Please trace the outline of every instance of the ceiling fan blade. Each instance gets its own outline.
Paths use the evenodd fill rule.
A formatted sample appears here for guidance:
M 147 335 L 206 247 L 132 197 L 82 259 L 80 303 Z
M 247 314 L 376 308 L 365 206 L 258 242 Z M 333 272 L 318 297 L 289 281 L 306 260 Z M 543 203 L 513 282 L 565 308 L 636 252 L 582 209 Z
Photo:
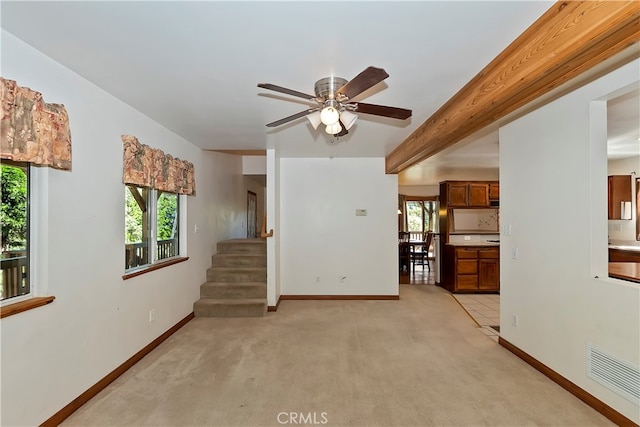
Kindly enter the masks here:
M 308 109 L 303 111 L 287 117 L 281 119 L 270 123 L 265 126 L 269 127 L 275 127 L 305 116 L 313 112 L 318 111 L 318 109 Z
M 357 107 L 356 112 L 381 116 L 404 120 L 412 116 L 412 110 L 394 107 L 384 106 L 374 104 L 362 103 L 357 103 Z
M 370 66 L 363 71 L 335 92 L 345 96 L 349 99 L 354 97 L 387 78 L 389 76 L 384 69 Z
M 340 137 L 344 136 L 348 134 L 348 131 L 345 126 L 342 122 L 343 121 L 339 120 L 339 123 L 341 127 L 341 131 L 333 136 Z
M 306 99 L 306 100 L 315 101 L 315 96 L 307 94 L 297 91 L 279 86 L 267 83 L 259 83 L 257 86 L 261 88 L 267 89 L 279 92 L 298 97 Z

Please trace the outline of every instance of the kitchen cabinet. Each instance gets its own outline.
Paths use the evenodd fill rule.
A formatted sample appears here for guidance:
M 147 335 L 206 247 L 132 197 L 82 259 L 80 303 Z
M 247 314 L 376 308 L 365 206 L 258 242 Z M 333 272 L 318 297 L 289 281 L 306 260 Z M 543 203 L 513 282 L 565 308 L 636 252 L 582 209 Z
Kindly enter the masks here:
M 442 282 L 442 286 L 448 290 L 455 293 L 470 292 L 476 293 L 483 292 L 498 292 L 500 287 L 499 278 L 499 247 L 482 245 L 475 246 L 471 245 L 457 246 L 459 245 L 446 245 L 443 263 Z
M 499 191 L 499 183 L 490 183 L 489 186 L 489 199 L 492 201 L 498 201 L 500 192 Z
M 447 186 L 448 206 L 453 207 L 468 207 L 468 184 L 464 183 L 449 183 Z
M 447 201 L 449 207 L 490 207 L 489 192 L 489 184 L 485 183 L 448 183 L 446 187 L 447 189 Z
M 628 250 L 613 248 L 609 248 L 609 262 L 627 262 L 640 263 L 640 250 Z
M 489 184 L 470 183 L 468 186 L 469 200 L 468 207 L 490 207 L 489 194 Z
M 625 218 L 622 214 L 622 203 L 627 202 L 630 210 L 633 196 L 632 189 L 632 175 L 612 175 L 608 177 L 608 220 L 632 219 L 630 212 Z
M 473 211 L 494 209 L 496 216 L 499 202 L 499 181 L 441 181 L 439 188 L 439 224 L 440 234 L 441 274 L 438 284 L 453 292 L 495 292 L 499 290 L 499 246 L 489 246 L 481 242 L 474 247 L 468 245 L 460 247 L 470 249 L 455 251 L 450 243 L 452 235 L 469 234 L 476 234 L 480 235 L 493 234 L 498 235 L 497 224 L 495 230 L 483 223 L 481 228 L 480 223 L 469 226 L 469 218 L 474 215 L 485 215 L 485 212 L 479 213 Z
M 500 275 L 499 264 L 499 249 L 495 248 L 489 249 L 482 249 L 479 251 L 478 282 L 478 290 L 488 290 L 495 291 L 499 290 L 499 279 Z

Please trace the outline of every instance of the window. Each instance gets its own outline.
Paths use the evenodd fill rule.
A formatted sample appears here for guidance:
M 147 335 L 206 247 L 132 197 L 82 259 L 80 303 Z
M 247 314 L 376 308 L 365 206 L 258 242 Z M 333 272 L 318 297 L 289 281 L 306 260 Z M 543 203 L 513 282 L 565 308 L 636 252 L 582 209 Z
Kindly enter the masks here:
M 7 161 L 3 161 L 1 173 L 1 212 L 2 234 L 1 252 L 0 301 L 25 295 L 30 294 L 29 267 L 29 188 L 30 184 L 29 175 L 30 170 L 28 164 Z
M 158 239 L 157 240 L 157 260 L 161 260 L 179 255 L 179 224 L 178 220 L 179 212 L 179 197 L 177 194 L 157 191 L 157 219 L 156 226 Z
M 405 202 L 406 222 L 406 226 L 405 230 L 411 232 L 411 240 L 423 240 L 424 233 L 436 230 L 436 218 L 437 212 L 436 201 L 426 200 L 408 200 Z
M 177 194 L 131 185 L 125 185 L 125 269 L 130 270 L 152 264 L 179 255 L 179 226 L 180 198 Z

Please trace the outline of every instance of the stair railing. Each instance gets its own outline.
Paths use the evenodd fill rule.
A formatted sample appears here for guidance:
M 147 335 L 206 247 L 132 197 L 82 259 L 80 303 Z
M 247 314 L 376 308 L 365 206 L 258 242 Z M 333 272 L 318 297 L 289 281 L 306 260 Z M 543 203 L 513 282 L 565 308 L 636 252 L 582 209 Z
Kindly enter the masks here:
M 270 229 L 269 233 L 266 233 L 266 229 L 267 217 L 265 212 L 261 230 L 260 237 L 263 238 L 273 237 L 274 230 L 272 229 Z

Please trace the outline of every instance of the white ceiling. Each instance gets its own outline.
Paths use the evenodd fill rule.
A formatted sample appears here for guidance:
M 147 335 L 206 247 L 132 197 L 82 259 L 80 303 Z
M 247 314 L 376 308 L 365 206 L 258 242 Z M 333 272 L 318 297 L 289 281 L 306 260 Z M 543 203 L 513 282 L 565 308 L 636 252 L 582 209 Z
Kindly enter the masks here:
M 378 157 L 387 155 L 518 36 L 555 2 L 549 1 L 421 1 L 400 2 L 366 1 L 339 2 L 317 1 L 282 2 L 208 1 L 185 2 L 9 1 L 0 2 L 1 27 L 203 149 L 245 150 L 277 147 L 283 157 Z M 320 128 L 315 131 L 304 117 L 277 128 L 266 128 L 265 124 L 307 109 L 308 104 L 302 99 L 258 88 L 257 83 L 269 83 L 312 94 L 315 80 L 332 75 L 350 79 L 369 66 L 383 67 L 391 77 L 357 97 L 357 101 L 413 109 L 413 118 L 403 121 L 362 114 L 348 135 L 336 142 Z M 473 167 L 497 167 L 497 146 L 494 133 L 489 132 L 470 143 L 463 143 L 439 157 L 422 162 L 423 177 L 410 182 L 416 184 L 436 180 L 440 169 Z

